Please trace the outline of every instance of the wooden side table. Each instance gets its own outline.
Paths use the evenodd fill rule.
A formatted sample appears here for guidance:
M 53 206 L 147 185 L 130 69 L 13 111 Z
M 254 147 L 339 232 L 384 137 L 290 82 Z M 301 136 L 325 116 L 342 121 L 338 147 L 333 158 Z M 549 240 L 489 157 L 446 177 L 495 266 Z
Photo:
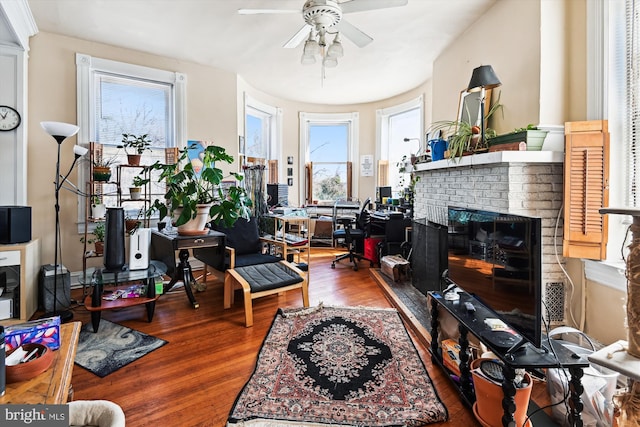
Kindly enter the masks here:
M 49 369 L 31 380 L 7 384 L 5 395 L 0 398 L 0 404 L 62 404 L 67 403 L 75 357 L 78 343 L 81 326 L 80 322 L 61 324 L 60 333 L 61 344 L 59 349 L 55 351 L 55 361 Z
M 193 275 L 189 259 L 190 256 L 189 249 L 202 248 L 208 248 L 216 254 L 219 260 L 217 264 L 212 266 L 220 271 L 224 271 L 224 259 L 225 241 L 226 237 L 224 233 L 211 230 L 208 234 L 196 236 L 184 236 L 176 234 L 168 234 L 164 232 L 153 230 L 151 240 L 151 254 L 154 259 L 159 259 L 167 265 L 167 273 L 172 276 L 171 282 L 164 286 L 164 292 L 168 291 L 179 281 L 183 281 L 186 294 L 193 308 L 195 309 L 199 308 L 199 304 L 196 300 L 191 289 L 191 283 L 196 281 Z M 176 252 L 178 253 L 179 262 L 176 266 Z

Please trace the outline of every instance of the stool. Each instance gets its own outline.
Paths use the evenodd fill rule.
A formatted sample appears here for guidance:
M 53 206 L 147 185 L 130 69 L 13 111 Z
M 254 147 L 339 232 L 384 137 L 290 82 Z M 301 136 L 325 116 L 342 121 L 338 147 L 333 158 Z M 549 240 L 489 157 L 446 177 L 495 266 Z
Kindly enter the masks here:
M 233 303 L 235 284 L 239 284 L 242 288 L 244 298 L 245 326 L 250 328 L 253 324 L 252 300 L 260 297 L 295 289 L 301 289 L 304 307 L 309 307 L 308 280 L 306 274 L 286 261 L 281 262 L 260 264 L 230 269 L 226 269 L 224 284 L 224 308 L 229 309 Z

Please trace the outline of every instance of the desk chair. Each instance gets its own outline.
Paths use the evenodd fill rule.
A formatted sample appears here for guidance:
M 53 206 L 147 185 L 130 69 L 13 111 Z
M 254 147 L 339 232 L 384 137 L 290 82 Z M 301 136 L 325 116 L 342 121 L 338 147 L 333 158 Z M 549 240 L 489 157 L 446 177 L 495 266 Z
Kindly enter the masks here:
M 384 240 L 378 244 L 378 248 L 379 259 L 387 255 L 394 255 L 401 254 L 404 256 L 408 255 L 405 250 L 407 246 L 410 246 L 406 238 L 407 236 L 406 231 L 407 227 L 411 227 L 411 219 L 402 217 L 398 218 L 390 217 L 385 223 Z
M 347 217 L 343 218 L 337 218 L 337 202 L 334 206 L 334 217 L 336 221 L 342 228 L 334 230 L 333 235 L 333 240 L 344 240 L 346 247 L 347 245 L 348 252 L 344 254 L 336 256 L 335 260 L 331 263 L 331 268 L 335 268 L 336 263 L 343 259 L 349 259 L 353 264 L 353 270 L 358 271 L 358 262 L 362 260 L 369 261 L 370 267 L 374 267 L 374 261 L 367 258 L 364 255 L 357 253 L 357 247 L 364 247 L 364 240 L 367 235 L 369 216 L 366 210 L 370 202 L 370 197 L 363 204 L 359 214 L 356 219 Z

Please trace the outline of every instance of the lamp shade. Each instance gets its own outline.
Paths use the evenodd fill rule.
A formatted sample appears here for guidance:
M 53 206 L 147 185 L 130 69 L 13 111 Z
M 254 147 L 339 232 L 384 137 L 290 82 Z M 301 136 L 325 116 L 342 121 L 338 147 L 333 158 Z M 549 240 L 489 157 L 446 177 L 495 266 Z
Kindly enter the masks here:
M 61 122 L 45 121 L 40 123 L 42 128 L 50 135 L 53 137 L 61 137 L 66 138 L 70 137 L 74 135 L 79 131 L 79 127 L 75 125 Z
M 73 149 L 74 153 L 75 156 L 80 157 L 81 157 L 87 154 L 88 150 L 86 147 L 83 147 L 79 145 L 74 145 Z
M 497 87 L 501 85 L 501 83 L 497 77 L 493 69 L 490 65 L 483 65 L 478 67 L 473 70 L 472 76 L 467 89 L 468 92 L 475 92 L 479 91 L 483 88 L 485 89 L 489 89 Z

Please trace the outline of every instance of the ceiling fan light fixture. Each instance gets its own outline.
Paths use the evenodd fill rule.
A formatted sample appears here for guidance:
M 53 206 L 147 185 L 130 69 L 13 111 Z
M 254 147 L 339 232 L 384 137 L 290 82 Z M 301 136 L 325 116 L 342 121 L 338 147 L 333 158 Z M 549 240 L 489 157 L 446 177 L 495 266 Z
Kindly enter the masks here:
M 340 58 L 344 56 L 344 50 L 340 40 L 339 33 L 338 33 L 334 39 L 333 43 L 329 46 L 327 53 L 327 56 L 333 58 Z
M 302 57 L 301 58 L 301 64 L 306 65 L 311 65 L 316 63 L 316 59 L 315 55 L 310 55 L 303 53 Z
M 323 66 L 326 68 L 333 68 L 337 67 L 338 63 L 337 59 L 333 57 L 327 56 L 325 56 L 323 60 Z
M 309 36 L 306 42 L 305 43 L 303 51 L 303 55 L 312 56 L 320 54 L 320 47 L 317 41 L 313 30 L 309 32 Z

